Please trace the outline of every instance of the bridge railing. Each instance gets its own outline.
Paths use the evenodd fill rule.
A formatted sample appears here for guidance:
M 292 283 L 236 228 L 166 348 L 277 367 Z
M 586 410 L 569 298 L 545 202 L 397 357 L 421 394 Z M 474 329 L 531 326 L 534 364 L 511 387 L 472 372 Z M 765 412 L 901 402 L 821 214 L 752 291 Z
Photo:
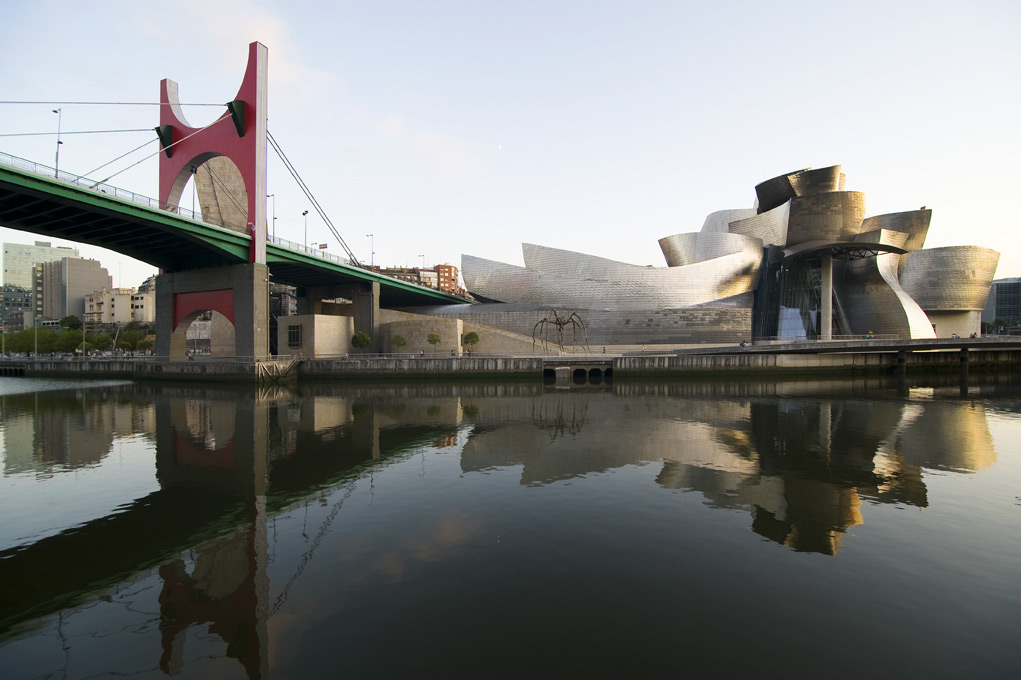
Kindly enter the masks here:
M 267 236 L 267 241 L 291 250 L 301 252 L 326 260 L 336 262 L 341 264 L 350 265 L 350 260 L 328 252 L 324 249 L 319 248 L 297 243 L 283 238 L 272 236 Z
M 246 225 L 233 224 L 224 221 L 204 218 L 202 214 L 176 205 L 171 210 L 161 205 L 158 200 L 108 184 L 51 167 L 2 152 L 0 152 L 0 164 L 26 171 L 44 177 L 51 178 L 89 190 L 101 193 L 136 204 L 167 212 L 171 212 L 185 218 L 243 233 Z M 349 260 L 321 249 L 298 243 L 279 237 L 267 236 L 267 241 L 271 242 L 293 251 L 303 252 L 312 256 L 346 265 L 351 265 Z
M 183 217 L 237 231 L 244 231 L 245 225 L 230 224 L 221 220 L 204 220 L 201 214 L 179 206 L 169 209 L 162 207 L 158 200 L 96 180 L 71 173 L 4 153 L 0 151 L 0 164 L 30 172 L 45 177 L 51 177 L 63 182 L 118 198 L 132 203 L 167 212 L 171 212 Z

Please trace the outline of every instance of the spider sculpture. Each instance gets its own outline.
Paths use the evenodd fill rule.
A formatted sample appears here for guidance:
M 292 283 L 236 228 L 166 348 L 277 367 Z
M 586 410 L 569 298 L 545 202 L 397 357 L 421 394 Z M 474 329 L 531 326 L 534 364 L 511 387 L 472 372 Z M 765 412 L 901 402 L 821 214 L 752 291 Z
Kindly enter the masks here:
M 533 352 L 537 340 L 541 341 L 544 352 L 548 350 L 550 331 L 555 330 L 557 343 L 563 351 L 563 337 L 564 331 L 569 325 L 572 329 L 572 346 L 577 344 L 579 328 L 582 336 L 583 346 L 587 347 L 587 333 L 583 322 L 580 316 L 573 312 L 565 317 L 561 317 L 556 310 L 551 309 L 548 316 L 537 322 L 533 328 Z

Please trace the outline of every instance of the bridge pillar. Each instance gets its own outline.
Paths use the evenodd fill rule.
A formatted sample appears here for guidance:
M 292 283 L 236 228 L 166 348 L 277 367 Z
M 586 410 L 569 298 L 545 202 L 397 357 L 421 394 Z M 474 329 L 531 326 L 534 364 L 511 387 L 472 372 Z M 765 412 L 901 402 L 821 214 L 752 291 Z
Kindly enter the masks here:
M 340 298 L 351 300 L 355 332 L 365 332 L 372 340 L 371 351 L 378 351 L 381 347 L 379 340 L 379 304 L 380 286 L 377 281 L 352 284 L 308 287 L 298 293 L 297 308 L 298 314 L 323 314 L 323 301 Z
M 234 348 L 230 355 L 245 357 L 266 357 L 269 353 L 269 300 L 268 269 L 265 265 L 245 264 L 222 267 L 161 274 L 156 280 L 156 299 L 157 355 L 175 360 L 186 360 L 186 331 L 192 320 L 205 311 L 217 311 L 234 325 Z

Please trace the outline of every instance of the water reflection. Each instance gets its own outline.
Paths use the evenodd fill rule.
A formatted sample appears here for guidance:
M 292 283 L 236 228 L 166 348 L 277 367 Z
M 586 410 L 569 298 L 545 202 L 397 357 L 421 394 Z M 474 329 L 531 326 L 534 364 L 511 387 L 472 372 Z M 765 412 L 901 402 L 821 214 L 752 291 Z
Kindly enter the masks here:
M 282 388 L 259 391 L 132 385 L 0 397 L 4 478 L 32 477 L 45 497 L 47 480 L 103 464 L 122 441 L 150 447 L 156 486 L 136 496 L 118 497 L 115 512 L 69 513 L 59 523 L 41 522 L 0 547 L 0 641 L 50 635 L 48 618 L 69 610 L 89 621 L 94 603 L 117 602 L 139 614 L 131 625 L 133 631 L 159 630 L 159 671 L 174 676 L 199 654 L 188 646 L 220 647 L 208 657 L 234 659 L 248 678 L 268 676 L 270 619 L 287 606 L 288 592 L 316 554 L 359 479 L 425 448 L 456 453 L 464 476 L 512 469 L 524 486 L 540 489 L 632 467 L 655 466 L 651 489 L 699 494 L 707 507 L 747 512 L 753 533 L 796 551 L 836 555 L 850 528 L 863 523 L 862 503 L 929 506 L 925 470 L 978 471 L 997 461 L 979 387 L 963 400 L 955 384 L 909 392 L 880 380 L 848 384 L 617 384 L 598 390 L 562 391 L 531 384 L 338 388 L 320 385 L 297 392 Z M 360 574 L 399 581 L 412 565 L 432 563 L 485 532 L 476 514 L 453 510 L 430 518 L 387 550 L 372 550 Z M 321 523 L 287 539 L 274 535 L 273 518 L 311 503 L 330 509 Z M 295 557 L 288 577 L 271 583 L 268 567 L 279 551 Z M 147 573 L 157 580 L 151 588 L 120 588 Z M 198 627 L 209 633 L 203 642 L 188 635 Z M 153 663 L 139 658 L 136 669 Z M 63 631 L 60 645 L 71 644 Z

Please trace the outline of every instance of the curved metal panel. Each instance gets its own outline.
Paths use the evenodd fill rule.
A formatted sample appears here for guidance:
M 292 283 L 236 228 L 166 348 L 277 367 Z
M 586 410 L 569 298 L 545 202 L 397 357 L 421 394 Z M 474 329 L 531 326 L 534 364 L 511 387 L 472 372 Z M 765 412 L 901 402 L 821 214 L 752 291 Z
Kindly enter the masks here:
M 634 271 L 647 268 L 640 266 L 567 250 L 526 243 L 522 243 L 523 258 L 526 268 L 535 271 L 562 275 L 578 278 L 614 278 L 631 276 Z
M 846 183 L 846 177 L 841 171 L 841 166 L 836 165 L 815 170 L 808 168 L 778 176 L 765 181 L 755 187 L 759 213 L 766 212 L 795 197 L 813 195 L 823 193 L 843 191 Z
M 763 245 L 759 238 L 733 233 L 696 232 L 692 233 L 677 234 L 659 239 L 659 243 L 669 267 L 680 267 L 738 252 L 745 251 L 761 253 Z
M 729 224 L 729 232 L 757 238 L 765 245 L 786 246 L 788 238 L 788 225 L 790 214 L 791 202 L 789 201 L 777 207 L 749 218 L 734 221 Z
M 790 177 L 806 170 L 805 169 L 783 174 L 769 179 L 755 186 L 759 214 L 767 212 L 785 203 L 796 196 Z
M 904 232 L 885 229 L 874 229 L 876 230 L 864 231 L 855 236 L 855 242 L 872 243 L 888 246 L 892 246 L 902 251 L 907 251 L 906 243 L 911 235 Z
M 915 339 L 936 338 L 931 322 L 918 304 L 900 285 L 897 279 L 898 262 L 902 255 L 883 254 L 872 258 L 867 258 L 847 263 L 834 263 L 834 286 L 840 306 L 849 327 L 853 333 L 864 334 L 870 331 L 877 333 Z
M 985 307 L 998 262 L 999 252 L 990 249 L 974 246 L 954 246 L 909 252 L 901 258 L 899 272 L 900 285 L 926 310 L 941 311 L 981 310 Z
M 804 196 L 822 193 L 843 191 L 846 177 L 841 171 L 840 164 L 824 168 L 806 170 L 792 175 L 789 179 L 796 196 Z
M 866 198 L 863 192 L 830 192 L 791 199 L 786 243 L 787 247 L 804 242 L 818 240 L 833 241 L 852 241 L 861 230 L 866 208 Z
M 736 221 L 753 217 L 759 212 L 754 208 L 748 209 L 733 209 L 714 211 L 707 216 L 700 231 L 706 233 L 710 232 L 725 233 L 730 231 L 729 227 L 730 223 Z
M 625 278 L 587 279 L 541 272 L 467 255 L 462 256 L 462 276 L 469 291 L 486 299 L 520 304 L 547 305 L 570 308 L 627 309 L 662 309 L 679 308 L 711 302 L 753 291 L 757 284 L 761 254 L 742 251 L 684 267 L 668 268 L 633 268 Z
M 918 210 L 886 214 L 868 217 L 863 220 L 862 231 L 870 231 L 876 229 L 883 229 L 907 233 L 908 237 L 903 249 L 911 251 L 919 250 L 923 247 L 931 219 L 931 209 L 924 207 Z

